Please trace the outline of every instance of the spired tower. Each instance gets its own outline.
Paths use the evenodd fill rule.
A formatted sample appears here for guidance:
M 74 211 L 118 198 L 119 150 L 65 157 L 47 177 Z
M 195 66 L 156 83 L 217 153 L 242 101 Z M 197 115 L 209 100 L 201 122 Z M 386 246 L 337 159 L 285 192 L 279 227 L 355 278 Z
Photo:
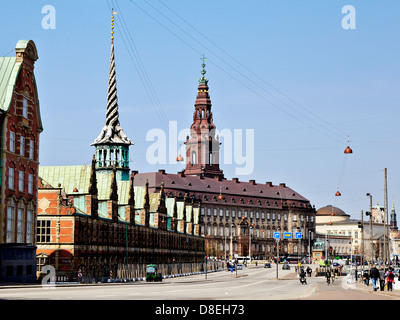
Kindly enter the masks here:
M 112 18 L 111 45 L 111 52 L 109 72 L 108 89 L 106 119 L 105 124 L 100 134 L 91 145 L 95 146 L 96 150 L 95 157 L 96 164 L 95 165 L 96 171 L 103 172 L 112 173 L 115 165 L 117 180 L 129 180 L 129 146 L 134 143 L 126 136 L 121 127 L 119 121 L 116 80 L 114 49 L 114 15 L 117 12 L 113 12 Z
M 219 160 L 220 146 L 219 137 L 215 134 L 216 127 L 213 123 L 213 117 L 211 109 L 212 104 L 209 94 L 208 79 L 205 78 L 205 62 L 206 58 L 203 56 L 202 70 L 201 72 L 202 76 L 199 80 L 198 93 L 195 102 L 195 108 L 193 116 L 193 123 L 190 128 L 190 139 L 188 135 L 185 144 L 186 146 L 186 167 L 184 171 L 185 175 L 201 176 L 202 177 L 224 178 L 223 172 L 219 167 Z
M 390 218 L 390 229 L 394 231 L 396 231 L 398 230 L 397 223 L 397 217 L 394 205 L 394 201 L 392 204 L 392 206 Z

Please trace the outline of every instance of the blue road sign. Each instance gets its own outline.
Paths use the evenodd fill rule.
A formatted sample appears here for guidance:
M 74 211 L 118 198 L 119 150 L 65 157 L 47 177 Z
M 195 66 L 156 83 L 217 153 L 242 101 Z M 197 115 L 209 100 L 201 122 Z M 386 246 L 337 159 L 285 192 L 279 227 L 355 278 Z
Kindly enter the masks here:
M 274 232 L 274 238 L 276 239 L 280 239 L 280 232 Z
M 288 232 L 285 232 L 284 234 L 284 238 L 287 239 L 291 239 L 292 237 L 292 233 Z
M 295 234 L 295 238 L 298 239 L 302 239 L 302 233 L 300 232 L 296 232 Z

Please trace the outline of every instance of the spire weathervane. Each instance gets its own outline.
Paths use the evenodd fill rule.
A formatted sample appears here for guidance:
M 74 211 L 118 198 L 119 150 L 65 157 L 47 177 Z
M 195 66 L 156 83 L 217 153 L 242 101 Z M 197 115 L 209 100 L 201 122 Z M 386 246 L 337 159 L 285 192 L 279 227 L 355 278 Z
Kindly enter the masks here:
M 113 44 L 114 36 L 114 15 L 115 15 L 118 13 L 112 9 L 111 24 L 111 41 Z
M 207 86 L 208 81 L 209 80 L 205 78 L 206 71 L 205 68 L 206 65 L 205 62 L 207 59 L 203 53 L 203 57 L 199 59 L 203 60 L 202 61 L 202 68 L 201 72 L 202 76 L 199 80 L 200 85 L 201 84 L 206 84 Z
M 101 133 L 95 141 L 91 145 L 110 143 L 133 144 L 130 139 L 126 136 L 121 127 L 119 122 L 119 118 L 117 97 L 116 74 L 115 68 L 114 45 L 113 41 L 114 39 L 114 15 L 118 13 L 113 10 L 111 20 L 111 51 L 109 73 L 108 89 L 107 102 L 106 121 Z

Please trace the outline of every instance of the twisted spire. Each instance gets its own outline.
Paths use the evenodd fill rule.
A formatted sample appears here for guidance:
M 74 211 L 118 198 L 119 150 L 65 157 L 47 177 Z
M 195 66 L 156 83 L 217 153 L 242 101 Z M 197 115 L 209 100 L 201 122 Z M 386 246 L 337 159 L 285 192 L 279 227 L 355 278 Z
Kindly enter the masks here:
M 106 120 L 105 125 L 97 139 L 91 145 L 113 143 L 129 144 L 127 145 L 133 144 L 130 139 L 126 136 L 121 127 L 119 122 L 119 118 L 117 97 L 116 76 L 115 66 L 114 45 L 114 16 L 112 16 L 111 46 L 111 50 L 109 72 L 108 88 L 107 103 Z M 117 14 L 114 11 L 113 14 Z

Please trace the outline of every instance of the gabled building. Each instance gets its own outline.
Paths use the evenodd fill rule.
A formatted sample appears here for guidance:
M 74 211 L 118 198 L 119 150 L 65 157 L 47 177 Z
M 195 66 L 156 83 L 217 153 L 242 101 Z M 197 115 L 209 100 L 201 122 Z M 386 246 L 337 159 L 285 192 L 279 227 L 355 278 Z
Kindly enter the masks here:
M 30 282 L 35 280 L 35 235 L 37 196 L 37 189 L 39 149 L 39 135 L 43 130 L 40 114 L 39 101 L 34 71 L 35 62 L 38 58 L 37 50 L 34 42 L 30 40 L 19 40 L 15 48 L 16 56 L 12 57 L 0 57 L 0 106 L 1 146 L 0 156 L 1 160 L 0 172 L 1 176 L 0 205 L 0 281 L 13 282 Z
M 204 256 L 204 239 L 193 231 L 193 221 L 199 221 L 193 212 L 192 204 L 177 200 L 172 203 L 166 199 L 162 181 L 158 193 L 150 192 L 147 182 L 137 187 L 129 167 L 129 148 L 133 143 L 125 134 L 119 121 L 114 50 L 114 42 L 112 37 L 105 126 L 92 144 L 95 148 L 92 165 L 70 166 L 40 166 L 38 225 L 37 234 L 37 260 L 39 277 L 42 266 L 49 264 L 55 267 L 56 275 L 63 280 L 91 279 L 90 281 L 117 277 L 132 278 L 144 272 L 146 264 L 157 263 L 163 274 L 182 271 L 182 266 L 187 265 L 199 272 Z M 170 267 L 179 263 L 179 269 Z
M 197 235 L 176 227 L 185 223 L 184 218 L 176 209 L 191 210 L 190 206 L 180 202 L 174 203 L 168 217 L 166 201 L 163 190 L 158 193 L 149 193 L 148 185 L 136 187 L 133 178 L 127 181 L 117 181 L 116 172 L 96 174 L 95 160 L 93 159 L 92 166 L 58 166 L 40 167 L 37 243 L 37 261 L 39 278 L 43 265 L 54 265 L 58 280 L 68 281 L 72 279 L 79 280 L 78 274 L 81 273 L 82 277 L 97 280 L 119 277 L 133 277 L 140 272 L 145 264 L 154 263 L 165 265 L 180 261 L 184 263 L 197 263 L 202 261 L 203 239 Z

